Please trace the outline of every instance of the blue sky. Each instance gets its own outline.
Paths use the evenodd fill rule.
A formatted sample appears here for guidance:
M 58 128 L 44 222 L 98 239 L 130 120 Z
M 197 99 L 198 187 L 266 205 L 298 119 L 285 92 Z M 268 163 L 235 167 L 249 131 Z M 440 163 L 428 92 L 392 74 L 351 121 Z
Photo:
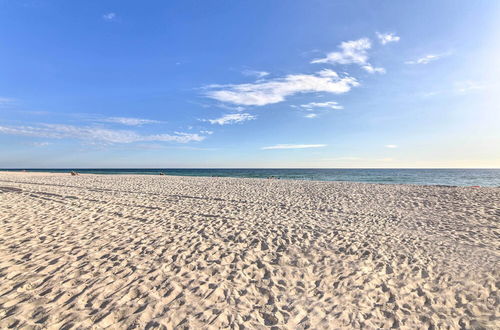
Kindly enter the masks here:
M 368 167 L 500 167 L 500 2 L 496 1 L 235 1 L 90 1 L 0 0 L 0 167 Z

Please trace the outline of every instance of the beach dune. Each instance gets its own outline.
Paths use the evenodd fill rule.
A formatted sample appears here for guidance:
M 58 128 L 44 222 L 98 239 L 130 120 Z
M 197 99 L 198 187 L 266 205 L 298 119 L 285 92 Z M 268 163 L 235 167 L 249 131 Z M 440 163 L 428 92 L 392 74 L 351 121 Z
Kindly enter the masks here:
M 52 328 L 56 329 L 117 328 L 251 328 L 299 329 L 312 328 L 479 328 L 500 329 L 500 302 L 500 188 L 444 187 L 280 180 L 127 175 L 80 175 L 37 173 L 0 173 L 0 328 Z

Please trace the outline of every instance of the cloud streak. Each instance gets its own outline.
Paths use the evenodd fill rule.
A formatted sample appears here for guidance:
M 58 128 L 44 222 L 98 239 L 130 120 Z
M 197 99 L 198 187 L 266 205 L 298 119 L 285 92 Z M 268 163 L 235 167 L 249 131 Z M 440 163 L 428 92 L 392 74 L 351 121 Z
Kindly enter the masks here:
M 245 70 L 241 72 L 243 73 L 242 74 L 246 76 L 251 76 L 259 78 L 262 78 L 269 75 L 270 73 L 265 71 L 249 70 Z
M 147 124 L 152 124 L 161 123 L 160 121 L 147 119 L 134 118 L 124 117 L 111 117 L 103 119 L 97 121 L 104 122 L 120 124 L 128 126 L 141 126 Z
M 427 64 L 431 62 L 435 61 L 445 56 L 447 54 L 429 54 L 414 60 L 406 61 L 405 64 L 415 65 L 416 64 Z
M 81 140 L 90 143 L 118 144 L 151 141 L 186 143 L 196 141 L 203 141 L 205 137 L 198 134 L 178 132 L 174 132 L 174 134 L 164 134 L 142 135 L 133 131 L 125 130 L 115 130 L 101 127 L 87 126 L 80 127 L 71 125 L 55 124 L 41 124 L 36 126 L 0 126 L 0 133 L 4 134 L 36 137 L 58 139 L 72 139 Z
M 262 147 L 261 149 L 264 150 L 268 150 L 287 149 L 297 149 L 316 148 L 320 148 L 328 146 L 325 144 L 278 144 L 278 145 Z
M 468 93 L 466 92 L 481 90 L 486 88 L 488 87 L 484 84 L 479 82 L 473 81 L 467 80 L 469 81 L 463 81 L 457 82 L 453 85 L 455 85 L 455 91 L 461 93 Z
M 339 105 L 338 102 L 334 101 L 328 101 L 326 102 L 311 102 L 306 104 L 298 105 L 292 105 L 292 107 L 296 108 L 310 112 L 317 110 L 325 111 L 332 110 L 339 110 L 343 109 L 343 106 Z M 316 113 L 308 113 L 304 115 L 304 117 L 310 119 L 317 118 L 319 115 Z
M 11 103 L 15 100 L 10 98 L 4 97 L 0 97 L 0 104 L 4 104 Z
M 257 117 L 248 113 L 237 113 L 235 114 L 228 114 L 216 119 L 212 119 L 204 120 L 209 122 L 212 124 L 225 125 L 237 123 L 251 120 L 255 120 Z
M 288 97 L 296 94 L 303 93 L 326 92 L 336 94 L 340 94 L 348 92 L 351 88 L 359 85 L 358 81 L 354 78 L 346 75 L 342 77 L 332 70 L 324 70 L 311 74 L 302 74 L 288 75 L 283 78 L 260 81 L 253 83 L 245 84 L 223 85 L 215 85 L 207 86 L 210 91 L 206 93 L 207 97 L 223 102 L 239 105 L 253 106 L 260 106 L 282 102 Z
M 34 142 L 33 141 L 32 146 L 39 147 L 44 147 L 50 145 L 50 142 L 43 141 L 41 142 Z
M 300 105 L 300 107 L 307 110 L 311 110 L 315 108 L 320 108 L 329 109 L 340 110 L 344 108 L 344 107 L 338 104 L 338 102 L 334 101 L 330 101 L 326 102 L 312 102 L 305 104 Z

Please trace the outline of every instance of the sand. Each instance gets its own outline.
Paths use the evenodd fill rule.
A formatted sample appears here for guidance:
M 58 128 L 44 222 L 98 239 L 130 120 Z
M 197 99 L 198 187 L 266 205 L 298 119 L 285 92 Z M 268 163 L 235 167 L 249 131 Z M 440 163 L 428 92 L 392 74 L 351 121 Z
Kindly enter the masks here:
M 452 328 L 500 328 L 500 188 L 443 187 L 250 179 L 115 175 L 83 175 L 79 176 L 23 173 L 0 173 L 0 328 L 100 329 L 143 328 L 249 328 L 301 329 L 310 328 Z

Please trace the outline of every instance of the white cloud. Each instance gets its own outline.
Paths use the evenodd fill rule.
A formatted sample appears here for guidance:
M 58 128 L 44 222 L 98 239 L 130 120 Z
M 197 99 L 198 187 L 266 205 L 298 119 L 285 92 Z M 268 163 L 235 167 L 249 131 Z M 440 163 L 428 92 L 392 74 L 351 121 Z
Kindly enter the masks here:
M 369 73 L 376 73 L 385 74 L 386 72 L 387 71 L 383 68 L 379 67 L 374 67 L 370 64 L 369 64 L 362 66 L 362 68 Z
M 385 73 L 385 69 L 381 68 L 376 68 L 371 65 L 368 61 L 368 55 L 367 51 L 371 48 L 371 41 L 367 38 L 362 38 L 357 40 L 342 42 L 339 47 L 342 50 L 338 52 L 331 52 L 326 55 L 326 57 L 313 60 L 311 63 L 345 64 L 357 64 L 361 66 L 361 68 L 370 73 Z
M 104 122 L 115 123 L 130 126 L 141 126 L 145 124 L 148 124 L 161 123 L 160 121 L 154 120 L 136 118 L 122 117 L 109 117 L 111 118 L 107 118 L 99 120 L 97 121 Z
M 309 119 L 316 118 L 318 115 L 314 113 L 311 113 L 307 114 L 303 117 L 307 118 L 311 118 Z
M 428 64 L 428 63 L 436 60 L 444 56 L 445 55 L 429 54 L 415 60 L 406 61 L 405 63 L 408 64 Z
M 212 124 L 216 124 L 223 125 L 232 124 L 245 121 L 251 120 L 255 120 L 257 117 L 253 115 L 246 113 L 239 113 L 235 114 L 228 114 L 216 119 L 212 119 L 204 120 L 209 122 Z
M 394 42 L 398 42 L 400 39 L 401 38 L 393 33 L 382 33 L 376 32 L 376 34 L 381 44 L 384 45 L 388 43 Z
M 338 73 L 332 70 L 328 69 L 324 69 L 316 73 L 320 76 L 325 77 L 339 78 L 337 77 L 339 77 Z
M 243 73 L 242 74 L 246 76 L 251 76 L 259 78 L 262 78 L 269 75 L 270 73 L 265 71 L 249 70 L 245 70 L 241 72 Z
M 0 133 L 6 134 L 48 138 L 59 139 L 73 139 L 82 140 L 91 143 L 104 143 L 108 144 L 119 143 L 129 143 L 149 141 L 187 143 L 193 141 L 201 141 L 206 138 L 197 134 L 178 132 L 170 134 L 141 135 L 135 132 L 126 130 L 116 130 L 99 127 L 89 126 L 77 127 L 79 126 L 56 124 L 41 124 L 37 126 L 0 126 Z
M 348 76 L 341 77 L 335 72 L 331 70 L 323 70 L 313 74 L 303 74 L 287 75 L 286 77 L 246 84 L 224 85 L 215 85 L 207 86 L 207 88 L 212 90 L 206 93 L 207 97 L 223 102 L 233 103 L 239 105 L 253 105 L 260 106 L 282 102 L 289 96 L 300 93 L 325 92 L 339 94 L 348 92 L 351 88 L 360 85 L 355 78 Z
M 300 107 L 307 110 L 311 110 L 315 108 L 325 108 L 329 109 L 340 110 L 344 108 L 344 107 L 338 104 L 338 102 L 334 101 L 330 101 L 326 102 L 312 102 L 305 104 L 300 105 Z
M 315 59 L 311 63 L 348 64 L 356 63 L 357 64 L 365 64 L 368 59 L 367 50 L 371 48 L 371 41 L 367 38 L 363 38 L 356 40 L 352 41 L 342 42 L 339 47 L 342 50 L 339 52 L 329 52 L 325 58 Z
M 107 13 L 103 15 L 102 14 L 102 18 L 106 21 L 115 21 L 117 17 L 116 13 L 110 12 L 111 13 Z
M 397 145 L 389 144 L 390 145 L 385 145 L 386 148 L 390 148 L 393 149 L 399 147 Z
M 314 148 L 319 148 L 328 146 L 325 144 L 278 144 L 278 145 L 262 147 L 261 149 L 264 150 L 286 149 L 297 149 Z
M 202 134 L 211 135 L 215 132 L 207 130 L 203 130 L 199 132 Z

